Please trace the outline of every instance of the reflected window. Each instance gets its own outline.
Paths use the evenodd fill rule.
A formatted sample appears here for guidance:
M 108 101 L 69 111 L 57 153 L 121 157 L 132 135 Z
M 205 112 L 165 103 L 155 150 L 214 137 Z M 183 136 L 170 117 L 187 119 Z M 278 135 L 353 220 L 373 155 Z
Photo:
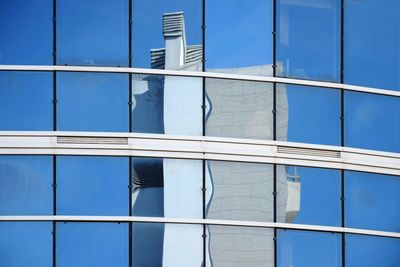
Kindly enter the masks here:
M 345 94 L 345 144 L 347 146 L 360 148 L 393 152 L 400 153 L 400 98 L 373 94 L 352 92 L 346 91 Z
M 338 267 L 342 266 L 341 254 L 341 235 L 333 233 L 313 232 L 286 230 L 278 230 L 277 249 L 277 267 L 290 267 L 294 266 L 299 267 Z
M 269 222 L 273 221 L 273 167 L 269 164 L 248 163 L 238 162 L 212 161 L 206 161 L 206 217 L 212 219 L 236 220 L 253 221 L 264 221 Z
M 369 173 L 345 171 L 345 225 L 348 227 L 398 232 L 400 232 L 400 177 Z
M 376 1 L 363 1 L 345 0 L 344 37 L 344 78 L 346 83 L 379 88 L 383 88 L 396 90 L 400 90 L 400 51 L 399 47 L 400 35 L 400 21 L 398 17 L 398 12 L 400 9 L 400 2 L 396 0 Z
M 318 225 L 341 226 L 341 172 L 337 170 L 291 166 L 277 166 L 277 188 L 278 192 L 277 199 L 277 218 L 278 222 L 294 223 L 299 224 L 313 224 Z
M 202 173 L 203 166 L 201 161 L 197 160 L 164 159 L 156 158 L 133 158 L 132 171 L 132 214 L 135 216 L 174 217 L 195 218 L 202 218 L 202 190 L 201 192 L 203 178 Z
M 66 156 L 57 156 L 57 214 L 70 215 L 129 215 L 129 163 L 128 158 L 122 157 Z
M 64 72 L 57 74 L 57 125 L 57 129 L 64 131 L 92 131 L 115 132 L 125 132 L 129 131 L 129 74 L 82 73 Z
M 277 0 L 277 64 L 281 69 L 276 72 L 284 77 L 298 78 L 339 82 L 340 78 L 340 20 L 340 1 L 334 0 Z
M 263 139 L 272 140 L 273 136 L 273 85 L 269 83 L 232 80 L 218 79 L 206 79 L 206 135 L 211 136 L 242 138 Z
M 308 143 L 341 146 L 341 123 L 340 118 L 341 114 L 340 101 L 340 90 L 321 88 L 302 86 L 277 84 L 277 140 L 284 141 Z
M 14 267 L 28 266 L 35 267 L 51 267 L 52 265 L 53 246 L 52 223 L 50 222 L 0 222 L 0 246 L 1 266 Z
M 127 223 L 57 223 L 56 254 L 56 259 L 57 265 L 62 266 L 87 267 L 88 266 L 107 267 L 111 266 L 120 267 L 124 267 L 128 266 L 129 258 L 129 228 Z
M 346 234 L 346 266 L 351 267 L 374 267 L 378 266 L 393 267 L 398 267 L 400 260 L 400 238 L 388 238 L 375 236 L 359 235 Z
M 211 71 L 227 73 L 259 75 L 272 76 L 273 51 L 272 47 L 273 43 L 272 27 L 273 21 L 273 1 L 267 0 L 253 0 L 242 2 L 227 0 L 222 1 L 208 1 L 206 5 L 206 22 L 207 26 L 206 31 L 206 63 L 207 71 Z
M 132 9 L 133 24 L 132 25 L 132 39 L 133 65 L 136 67 L 147 68 L 184 70 L 201 71 L 203 50 L 202 45 L 202 0 L 196 0 L 192 1 L 180 0 L 171 1 L 157 0 L 144 1 L 140 0 L 133 0 Z
M 207 226 L 207 232 L 206 255 L 206 266 L 220 267 L 229 266 L 274 266 L 274 240 L 273 242 L 274 233 L 273 229 L 261 228 L 232 227 L 230 226 Z
M 132 78 L 132 124 L 133 132 L 148 133 L 179 135 L 202 135 L 203 127 L 203 111 L 202 107 L 203 89 L 203 83 L 201 78 L 171 76 L 149 75 L 133 74 Z
M 53 88 L 52 73 L 46 72 L 26 72 L 0 71 L 0 130 L 27 131 L 36 131 L 34 130 L 48 131 L 53 129 Z
M 64 65 L 85 65 L 108 66 L 128 66 L 129 50 L 129 7 L 128 0 L 82 0 L 78 1 L 62 0 L 57 0 L 57 64 Z
M 23 0 L 13 0 L 11 1 L 0 1 L 0 64 L 19 65 L 17 64 L 36 65 L 53 65 L 53 23 L 52 19 L 53 15 L 53 0 L 39 0 L 35 1 Z
M 53 215 L 53 162 L 51 156 L 0 156 L 0 215 Z
M 133 223 L 132 258 L 134 267 L 150 267 L 169 266 L 174 267 L 203 266 L 203 225 L 197 225 L 173 224 L 151 223 Z

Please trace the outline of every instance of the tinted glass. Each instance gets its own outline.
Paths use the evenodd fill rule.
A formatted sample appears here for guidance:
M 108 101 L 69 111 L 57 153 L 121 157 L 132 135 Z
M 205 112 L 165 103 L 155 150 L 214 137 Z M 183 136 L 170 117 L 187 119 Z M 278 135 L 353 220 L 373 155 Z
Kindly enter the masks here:
M 400 177 L 368 173 L 345 171 L 345 223 L 348 227 L 400 232 Z
M 233 220 L 258 221 L 273 221 L 273 169 L 272 165 L 266 164 L 214 161 L 208 161 L 206 165 L 206 206 L 207 218 Z
M 129 209 L 129 167 L 128 158 L 122 157 L 102 157 L 80 156 L 59 156 L 57 159 L 57 214 L 72 215 L 128 215 Z
M 168 224 L 154 223 L 133 223 L 133 241 L 132 245 L 133 267 L 149 267 L 172 266 L 176 267 L 199 266 L 203 266 L 203 226 L 199 225 Z
M 311 232 L 287 230 L 278 230 L 277 257 L 277 267 L 289 267 L 293 266 L 300 267 L 318 267 L 322 266 L 327 267 L 341 267 L 341 237 L 339 234 L 316 232 Z
M 187 135 L 202 135 L 202 123 L 203 119 L 202 114 L 203 83 L 201 78 L 167 76 L 149 75 L 132 75 L 132 120 L 133 132 Z
M 128 104 L 129 94 L 129 79 L 127 74 L 82 73 L 63 72 L 57 74 L 57 96 L 58 100 L 57 117 L 57 129 L 71 131 L 98 131 L 125 132 L 129 130 L 129 108 Z
M 281 141 L 288 141 L 331 145 L 341 145 L 341 123 L 340 118 L 341 114 L 340 101 L 340 91 L 332 89 L 320 88 L 292 85 L 278 85 L 277 92 L 277 138 Z
M 52 20 L 53 14 L 53 0 L 38 0 L 34 1 L 28 0 L 13 0 L 11 1 L 0 1 L 0 64 L 39 64 L 48 65 L 53 64 L 53 24 Z
M 243 138 L 266 139 L 271 140 L 273 137 L 273 87 L 270 83 L 217 79 L 206 79 L 206 134 L 209 136 L 214 136 Z
M 58 266 L 68 266 L 85 267 L 90 266 L 105 267 L 107 266 L 124 267 L 128 266 L 129 252 L 129 237 L 128 224 L 124 223 L 57 223 L 56 254 L 56 261 Z
M 283 68 L 276 73 L 285 77 L 299 78 L 330 81 L 340 81 L 340 1 L 334 0 L 301 0 L 297 1 L 289 0 L 277 0 L 277 65 Z
M 345 0 L 344 37 L 344 78 L 346 83 L 354 84 L 373 87 L 400 90 L 400 63 L 399 36 L 400 21 L 398 17 L 398 12 L 400 8 L 400 2 L 396 0 L 376 1 L 363 1 Z
M 202 0 L 196 0 L 189 1 L 185 0 L 174 0 L 170 1 L 158 0 L 133 0 L 132 11 L 133 16 L 132 37 L 133 64 L 135 67 L 165 69 L 194 70 L 198 71 L 202 70 L 202 31 L 201 27 L 202 23 Z
M 128 50 L 129 40 L 128 36 L 129 30 L 129 15 L 128 0 L 82 0 L 78 1 L 62 0 L 57 0 L 57 64 L 80 65 L 119 66 L 128 66 L 128 61 L 129 55 Z
M 207 226 L 207 233 L 206 256 L 206 266 L 220 267 L 229 266 L 274 266 L 274 254 L 273 233 L 273 229 L 259 228 L 233 227 L 216 226 Z
M 400 97 L 394 97 L 371 94 L 351 92 L 345 92 L 345 145 L 348 146 L 368 149 L 379 150 L 394 152 L 400 152 Z
M 277 166 L 277 188 L 278 192 L 277 199 L 277 210 L 278 222 L 309 224 L 337 226 L 341 226 L 341 172 L 337 170 L 291 166 Z
M 201 161 L 191 160 L 165 159 L 151 158 L 133 158 L 132 171 L 132 212 L 134 216 L 178 217 L 193 218 L 202 218 L 202 190 L 201 192 L 203 178 L 202 171 L 203 166 Z
M 53 89 L 52 74 L 45 72 L 18 72 L 0 71 L 0 130 L 39 130 L 46 131 L 53 129 Z
M 2 266 L 13 267 L 27 266 L 36 267 L 52 267 L 52 222 L 0 222 L 0 252 L 1 264 Z
M 0 215 L 53 215 L 53 168 L 52 157 L 48 156 L 0 156 Z
M 268 75 L 272 75 L 273 50 L 272 49 L 273 41 L 272 28 L 273 18 L 273 1 L 257 0 L 253 0 L 242 2 L 231 0 L 225 0 L 223 1 L 208 1 L 206 5 L 206 66 L 208 71 L 225 72 L 239 74 Z
M 400 238 L 389 238 L 373 236 L 357 235 L 352 235 L 348 234 L 346 237 L 346 266 L 351 267 L 357 267 L 361 266 L 366 267 L 385 266 L 386 267 L 397 267 L 400 261 Z

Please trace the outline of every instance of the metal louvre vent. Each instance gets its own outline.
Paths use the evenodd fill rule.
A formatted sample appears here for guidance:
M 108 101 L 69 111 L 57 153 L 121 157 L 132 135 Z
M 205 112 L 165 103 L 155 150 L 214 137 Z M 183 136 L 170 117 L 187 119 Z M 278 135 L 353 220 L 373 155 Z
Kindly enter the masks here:
M 108 137 L 75 137 L 61 136 L 57 136 L 57 143 L 62 144 L 96 144 L 117 145 L 127 145 L 128 143 L 128 138 Z
M 290 154 L 304 155 L 311 156 L 327 157 L 334 158 L 341 158 L 341 152 L 339 151 L 324 150 L 316 149 L 301 148 L 291 147 L 286 147 L 278 146 L 277 152 L 279 153 Z

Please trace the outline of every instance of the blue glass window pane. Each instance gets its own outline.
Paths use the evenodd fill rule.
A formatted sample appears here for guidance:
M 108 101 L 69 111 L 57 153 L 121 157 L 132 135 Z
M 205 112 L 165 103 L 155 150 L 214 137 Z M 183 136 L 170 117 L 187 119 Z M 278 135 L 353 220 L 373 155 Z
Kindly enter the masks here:
M 301 224 L 313 224 L 318 225 L 341 226 L 341 172 L 337 170 L 291 166 L 277 166 L 277 187 L 278 191 L 277 200 L 277 216 L 278 222 L 283 222 Z
M 103 157 L 81 156 L 59 156 L 57 159 L 57 214 L 72 215 L 128 215 L 129 209 L 129 167 L 128 158 L 122 157 Z
M 16 130 L 20 131 L 33 130 L 39 130 L 46 131 L 53 129 L 53 87 L 52 74 L 47 72 L 17 72 L 1 71 L 0 76 L 0 130 Z
M 340 118 L 341 114 L 340 101 L 341 96 L 339 90 L 311 87 L 292 85 L 287 85 L 279 84 L 277 87 L 277 139 L 282 141 L 298 142 L 331 145 L 341 145 L 341 123 Z
M 115 66 L 128 66 L 129 50 L 128 51 L 129 41 L 129 17 L 128 0 L 82 0 L 78 1 L 64 0 L 57 0 L 57 64 L 80 65 Z
M 400 177 L 385 175 L 359 172 L 345 171 L 345 224 L 347 227 L 379 230 L 400 232 Z
M 202 23 L 202 0 L 174 0 L 170 1 L 160 0 L 133 0 L 132 7 L 132 16 L 133 20 L 132 29 L 132 41 L 133 63 L 135 67 L 147 68 L 166 69 L 193 70 L 202 71 L 202 31 L 201 27 Z
M 152 223 L 133 223 L 132 257 L 134 267 L 150 267 L 171 266 L 176 267 L 199 266 L 203 266 L 203 226 L 199 225 L 170 224 Z
M 202 172 L 203 166 L 201 161 L 196 160 L 163 159 L 155 158 L 133 158 L 132 171 L 132 212 L 134 216 L 178 217 L 191 218 L 202 218 L 202 205 L 203 201 L 201 192 L 203 177 Z
M 53 64 L 53 24 L 52 20 L 53 14 L 53 0 L 38 0 L 34 1 L 28 0 L 11 0 L 9 1 L 0 1 L 0 64 L 22 64 L 49 65 Z
M 312 232 L 285 230 L 278 230 L 277 253 L 277 267 L 290 267 L 294 266 L 299 267 L 340 267 L 342 262 L 341 257 L 341 235 L 332 233 Z
M 303 0 L 295 1 L 277 0 L 277 64 L 278 66 L 277 75 L 286 77 L 330 81 L 340 81 L 340 1 L 334 0 Z
M 64 266 L 85 267 L 89 266 L 104 267 L 127 267 L 129 260 L 129 228 L 127 223 L 57 223 L 56 254 L 56 261 L 58 266 Z
M 53 240 L 52 231 L 52 222 L 0 222 L 0 257 L 2 266 L 13 267 L 29 266 L 32 267 L 52 267 L 52 238 Z
M 166 134 L 187 135 L 202 135 L 203 127 L 203 111 L 202 107 L 203 91 L 203 82 L 201 78 L 187 77 L 152 75 L 144 75 L 138 74 L 132 76 L 132 124 L 133 132 Z
M 53 168 L 52 157 L 48 156 L 0 156 L 0 215 L 53 215 Z
M 345 83 L 381 88 L 400 90 L 400 63 L 399 34 L 400 22 L 398 15 L 400 8 L 400 2 L 397 0 L 373 1 L 361 1 L 345 0 L 344 37 L 344 77 Z
M 400 260 L 400 238 L 389 238 L 373 236 L 360 235 L 356 235 L 346 234 L 346 266 L 351 267 L 374 267 L 378 266 L 393 267 L 398 267 Z
M 345 146 L 376 150 L 380 150 L 400 153 L 400 98 L 380 95 L 352 92 L 345 91 Z
M 127 132 L 129 129 L 129 75 L 125 74 L 84 73 L 79 73 L 65 72 L 57 74 L 57 98 L 58 103 L 57 114 L 57 129 L 67 131 L 84 131 Z
M 206 5 L 206 63 L 207 71 L 225 72 L 239 74 L 265 75 L 272 76 L 273 48 L 273 37 L 272 33 L 273 29 L 273 1 L 257 0 L 249 0 L 244 2 L 231 0 L 226 0 L 222 1 L 208 1 Z
M 206 266 L 220 267 L 235 266 L 274 266 L 274 243 L 273 239 L 274 233 L 273 229 L 263 228 L 254 228 L 223 226 L 214 226 L 210 225 L 207 228 Z

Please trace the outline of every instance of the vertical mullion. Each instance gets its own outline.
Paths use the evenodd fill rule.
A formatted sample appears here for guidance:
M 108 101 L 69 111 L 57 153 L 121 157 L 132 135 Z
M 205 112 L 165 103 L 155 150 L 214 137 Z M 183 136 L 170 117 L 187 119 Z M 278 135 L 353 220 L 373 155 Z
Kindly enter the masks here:
M 205 68 L 206 60 L 205 52 L 206 50 L 206 9 L 206 0 L 201 0 L 202 8 L 202 51 L 202 72 L 206 71 L 206 66 Z M 203 182 L 202 189 L 202 214 L 202 218 L 205 219 L 206 217 L 206 189 L 207 191 L 206 184 L 206 161 L 204 158 L 202 161 L 202 175 L 203 179 L 202 184 Z M 202 81 L 202 135 L 205 136 L 206 134 L 206 88 L 205 86 L 206 80 L 203 76 Z M 207 226 L 203 223 L 203 267 L 207 266 L 206 265 L 206 259 L 207 255 L 206 251 L 207 247 L 206 245 L 207 241 Z
M 52 20 L 53 26 L 53 65 L 57 65 L 57 55 L 56 50 L 57 52 L 56 31 L 56 17 L 57 13 L 56 4 L 56 0 L 52 0 L 53 8 L 53 16 Z M 56 131 L 57 129 L 57 90 L 56 86 L 57 82 L 56 77 L 57 79 L 57 72 L 53 70 L 53 130 Z M 53 163 L 53 215 L 57 215 L 56 209 L 57 207 L 57 194 L 56 187 L 57 189 L 56 164 L 56 159 L 57 161 L 56 155 L 52 155 Z M 52 224 L 52 263 L 53 267 L 57 266 L 56 265 L 56 221 L 53 221 Z
M 129 11 L 128 24 L 128 39 L 129 39 L 128 50 L 129 56 L 128 54 L 129 66 L 131 69 L 132 65 L 132 22 L 133 18 L 132 17 L 132 0 L 128 0 L 129 4 L 128 7 Z M 129 92 L 128 107 L 129 117 L 128 115 L 129 121 L 129 132 L 133 132 L 132 113 L 132 73 L 129 73 L 128 76 Z M 132 162 L 132 157 L 129 157 L 128 163 L 129 183 L 128 187 L 129 189 L 129 203 L 128 212 L 129 216 L 132 216 L 132 166 L 133 160 Z M 133 265 L 132 245 L 133 239 L 133 222 L 129 222 L 129 239 L 128 237 L 129 243 L 128 247 L 129 249 L 129 266 L 132 267 Z

